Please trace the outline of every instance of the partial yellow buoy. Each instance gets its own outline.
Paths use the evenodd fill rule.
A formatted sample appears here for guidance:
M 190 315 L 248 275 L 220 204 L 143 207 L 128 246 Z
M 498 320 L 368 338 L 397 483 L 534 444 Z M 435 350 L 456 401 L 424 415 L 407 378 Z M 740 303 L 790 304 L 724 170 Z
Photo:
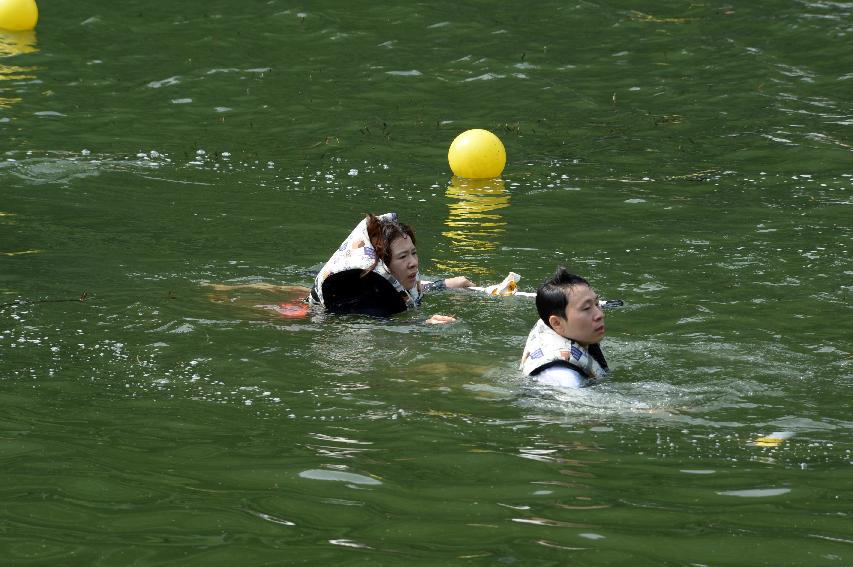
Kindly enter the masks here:
M 504 146 L 498 137 L 489 131 L 481 129 L 472 129 L 459 134 L 453 141 L 449 149 L 448 156 L 449 165 L 454 174 L 459 177 L 472 179 L 495 178 L 501 175 L 506 163 L 506 154 Z
M 24 31 L 34 29 L 38 20 L 38 11 L 35 0 L 0 0 L 0 29 L 12 31 Z

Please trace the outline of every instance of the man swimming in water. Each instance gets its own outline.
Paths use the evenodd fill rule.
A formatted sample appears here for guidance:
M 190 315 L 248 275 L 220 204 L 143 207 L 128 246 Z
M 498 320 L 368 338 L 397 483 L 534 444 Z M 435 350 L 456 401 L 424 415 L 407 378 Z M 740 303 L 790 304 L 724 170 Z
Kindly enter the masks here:
M 596 383 L 607 375 L 608 367 L 599 344 L 605 333 L 604 314 L 600 305 L 598 295 L 591 289 L 587 280 L 560 267 L 553 276 L 547 280 L 538 288 L 535 301 L 540 318 L 529 334 L 522 357 L 521 368 L 526 376 L 532 377 L 538 384 L 563 389 L 579 388 Z

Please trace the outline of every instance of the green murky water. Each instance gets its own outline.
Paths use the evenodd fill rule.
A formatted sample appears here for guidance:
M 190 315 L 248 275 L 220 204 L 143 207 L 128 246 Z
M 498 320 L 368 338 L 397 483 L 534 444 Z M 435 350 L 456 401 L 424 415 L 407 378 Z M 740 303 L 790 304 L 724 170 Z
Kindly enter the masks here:
M 851 115 L 851 3 L 805 2 L 702 4 L 559 3 L 297 4 L 277 1 L 240 4 L 221 2 L 118 6 L 100 1 L 77 7 L 44 1 L 36 33 L 0 36 L 0 558 L 8 565 L 436 565 L 850 565 L 853 561 L 850 263 Z M 205 283 L 311 284 L 312 274 L 366 211 L 396 211 L 417 229 L 423 274 L 441 276 L 462 273 L 484 285 L 514 269 L 530 291 L 560 263 L 586 275 L 604 296 L 622 298 L 626 307 L 609 312 L 605 350 L 615 373 L 606 385 L 567 394 L 531 390 L 516 367 L 535 314 L 531 300 L 448 293 L 428 297 L 421 311 L 390 323 L 358 317 L 285 318 L 258 307 L 281 299 L 265 292 L 218 292 Z M 510 159 L 501 181 L 473 184 L 451 179 L 445 153 L 455 134 L 470 127 L 489 128 L 503 139 Z M 426 327 L 417 321 L 430 313 L 453 313 L 461 321 L 449 327 Z

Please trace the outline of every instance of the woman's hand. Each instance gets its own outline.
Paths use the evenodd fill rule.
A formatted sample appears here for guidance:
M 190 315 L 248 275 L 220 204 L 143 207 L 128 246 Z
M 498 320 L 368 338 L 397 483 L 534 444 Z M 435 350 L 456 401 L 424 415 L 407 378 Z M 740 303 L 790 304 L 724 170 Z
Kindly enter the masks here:
M 433 315 L 428 319 L 426 321 L 427 324 L 446 324 L 455 322 L 457 320 L 451 316 L 440 315 L 436 314 L 437 315 Z
M 445 279 L 446 287 L 451 289 L 458 288 L 465 288 L 470 287 L 475 284 L 467 278 L 463 276 L 456 276 L 458 277 L 449 278 Z

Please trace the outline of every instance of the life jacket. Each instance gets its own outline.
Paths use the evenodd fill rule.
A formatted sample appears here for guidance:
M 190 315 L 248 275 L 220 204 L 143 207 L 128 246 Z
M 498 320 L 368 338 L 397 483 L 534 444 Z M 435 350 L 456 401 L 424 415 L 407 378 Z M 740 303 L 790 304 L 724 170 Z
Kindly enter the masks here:
M 376 262 L 376 252 L 371 243 L 367 230 L 367 222 L 364 218 L 343 242 L 319 272 L 315 280 L 309 299 L 309 303 L 322 305 L 329 311 L 335 313 L 354 313 L 385 317 L 419 306 L 421 296 L 419 288 L 420 274 L 416 277 L 415 287 L 408 289 L 404 288 L 381 258 Z M 381 220 L 392 221 L 397 219 L 396 213 L 387 213 L 377 217 Z
M 597 381 L 602 379 L 608 374 L 608 366 L 598 343 L 593 344 L 586 348 L 576 342 L 561 336 L 540 319 L 530 332 L 526 343 L 521 362 L 520 367 L 525 375 L 532 376 L 549 367 L 556 366 L 563 366 L 571 368 L 579 372 L 590 381 Z

